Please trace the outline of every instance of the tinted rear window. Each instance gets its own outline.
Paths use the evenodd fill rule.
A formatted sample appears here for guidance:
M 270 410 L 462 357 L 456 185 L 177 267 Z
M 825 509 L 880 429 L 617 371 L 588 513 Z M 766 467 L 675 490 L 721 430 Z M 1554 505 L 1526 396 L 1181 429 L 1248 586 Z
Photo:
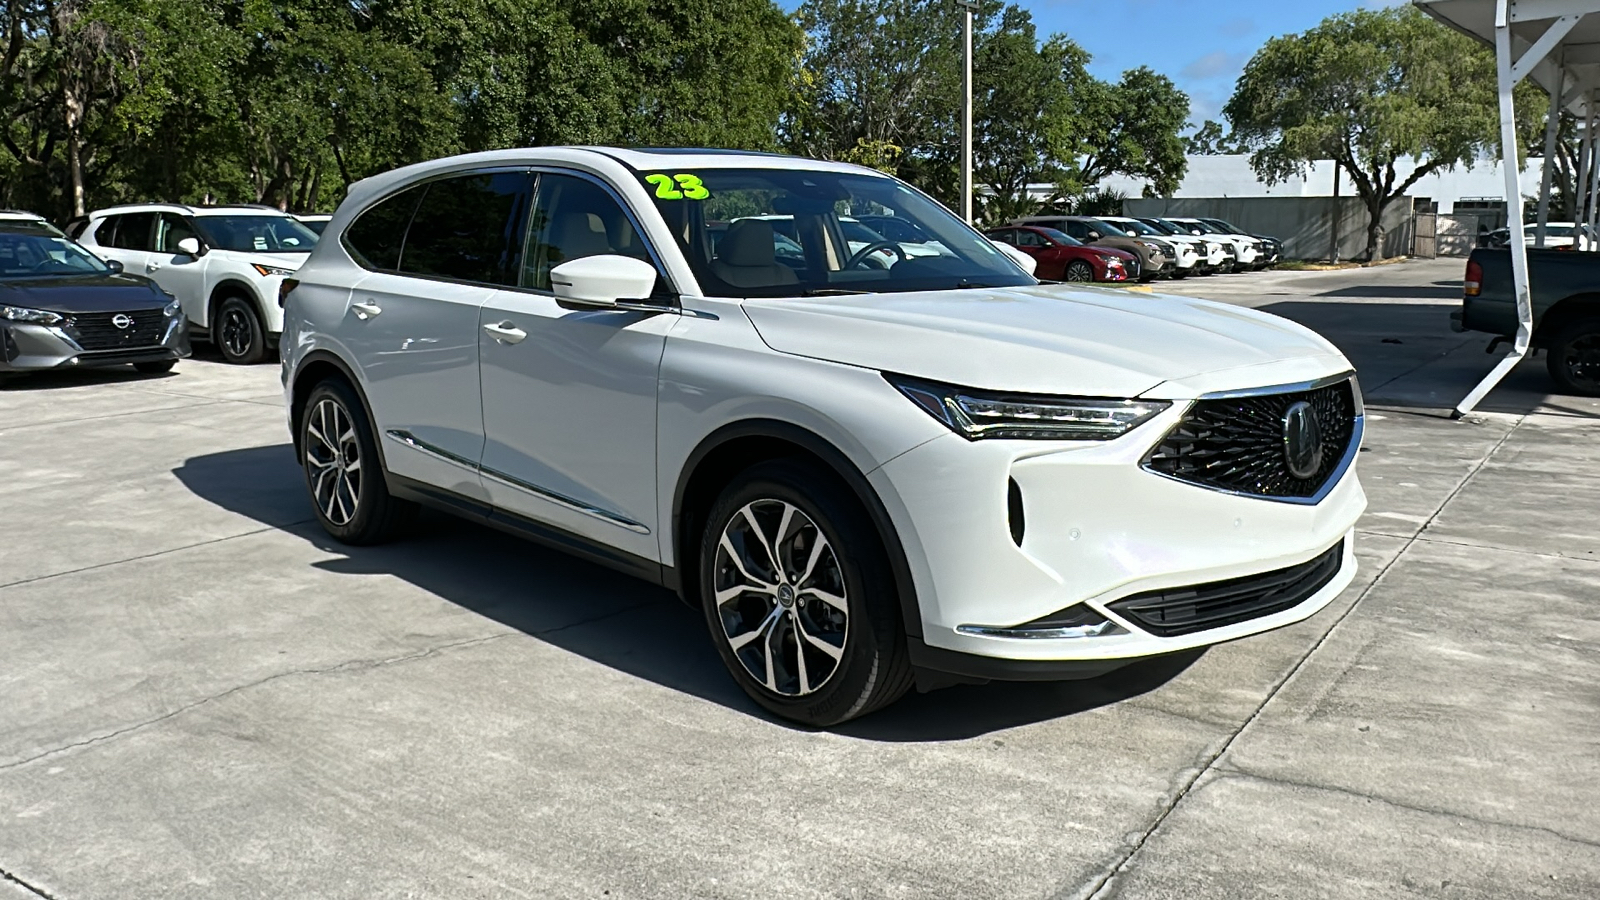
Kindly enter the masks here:
M 527 218 L 530 176 L 524 172 L 480 173 L 430 183 L 407 232 L 400 267 L 400 272 L 489 284 L 515 284 L 520 267 L 522 235 Z
M 363 212 L 345 232 L 343 242 L 357 262 L 365 268 L 387 271 L 397 271 L 407 229 L 426 187 L 417 186 L 390 197 Z
M 141 251 L 150 249 L 150 235 L 156 216 L 155 212 L 145 212 L 127 214 L 111 217 L 101 224 L 96 233 L 97 239 L 102 245 L 115 248 Z

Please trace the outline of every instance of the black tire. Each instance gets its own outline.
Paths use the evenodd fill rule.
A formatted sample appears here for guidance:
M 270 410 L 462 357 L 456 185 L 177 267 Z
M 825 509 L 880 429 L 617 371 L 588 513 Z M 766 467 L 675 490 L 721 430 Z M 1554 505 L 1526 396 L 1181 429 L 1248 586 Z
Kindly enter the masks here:
M 1559 329 L 1548 343 L 1547 365 L 1550 376 L 1563 391 L 1572 394 L 1591 397 L 1600 396 L 1600 317 L 1591 317 L 1569 323 Z
M 415 503 L 392 496 L 388 491 L 382 461 L 378 453 L 373 431 L 355 391 L 341 379 L 329 379 L 318 384 L 310 393 L 296 428 L 302 469 L 319 523 L 337 541 L 353 545 L 372 545 L 386 542 L 397 536 L 414 520 L 419 508 Z
M 1189 270 L 1175 267 L 1170 276 L 1172 279 L 1177 280 L 1185 278 L 1189 275 Z
M 734 679 L 751 698 L 774 715 L 813 727 L 831 726 L 879 709 L 902 696 L 913 682 L 896 588 L 883 543 L 857 498 L 832 472 L 817 464 L 794 460 L 776 460 L 758 464 L 737 475 L 713 505 L 699 543 L 697 565 L 703 607 L 714 644 Z M 779 537 L 772 542 L 785 572 L 765 554 L 769 532 Z M 770 592 L 758 588 L 730 595 L 726 591 L 769 579 Z M 818 672 L 824 672 L 820 685 L 807 683 Z M 725 602 L 717 603 L 719 584 L 724 588 Z M 803 566 L 814 557 L 808 577 Z M 827 546 L 817 551 L 819 534 Z M 737 650 L 732 640 L 747 638 Z M 777 654 L 768 653 L 776 638 Z
M 142 362 L 133 364 L 133 367 L 138 373 L 148 375 L 161 375 L 169 372 L 175 367 L 176 360 L 166 360 L 164 361 Z
M 1085 260 L 1075 260 L 1068 264 L 1064 272 L 1064 280 L 1070 282 L 1091 282 L 1095 280 L 1093 266 Z
M 259 363 L 265 358 L 267 349 L 266 333 L 259 314 L 252 302 L 243 297 L 235 295 L 225 298 L 219 306 L 213 319 L 211 338 L 227 362 L 238 365 L 249 365 Z

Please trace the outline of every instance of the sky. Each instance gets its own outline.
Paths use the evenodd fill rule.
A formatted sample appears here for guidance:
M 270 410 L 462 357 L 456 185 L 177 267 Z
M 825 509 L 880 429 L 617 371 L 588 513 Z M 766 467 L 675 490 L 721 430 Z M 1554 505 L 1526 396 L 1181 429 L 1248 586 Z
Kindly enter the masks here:
M 1246 62 L 1268 38 L 1310 29 L 1327 16 L 1361 7 L 1394 6 L 1401 0 L 1142 0 L 1010 0 L 1031 12 L 1040 36 L 1064 32 L 1092 55 L 1091 73 L 1104 80 L 1116 80 L 1123 71 L 1145 65 L 1172 78 L 1191 98 L 1191 121 L 1197 126 L 1207 118 L 1221 120 L 1220 112 Z

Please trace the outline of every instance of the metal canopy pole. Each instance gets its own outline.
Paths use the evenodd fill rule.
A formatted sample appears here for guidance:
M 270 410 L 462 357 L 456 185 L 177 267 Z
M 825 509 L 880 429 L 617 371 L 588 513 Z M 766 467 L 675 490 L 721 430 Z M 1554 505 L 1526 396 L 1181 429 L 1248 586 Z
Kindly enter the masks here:
M 973 60 L 972 39 L 973 13 L 978 0 L 956 0 L 963 10 L 964 17 L 963 38 L 964 43 L 961 154 L 962 158 L 961 183 L 961 215 L 969 225 L 973 223 L 973 196 L 972 192 L 973 154 L 972 112 L 973 100 Z
M 1545 244 L 1554 169 L 1560 113 L 1560 102 L 1564 87 L 1564 71 L 1558 64 L 1555 77 L 1556 88 L 1550 92 L 1550 101 L 1547 117 L 1540 191 L 1537 213 L 1535 244 L 1536 248 L 1543 248 Z
M 1517 80 L 1513 74 L 1510 0 L 1496 0 L 1494 29 L 1502 154 L 1514 290 L 1519 325 L 1512 348 L 1494 368 L 1456 407 L 1452 417 L 1459 418 L 1469 414 L 1527 353 L 1532 331 L 1531 299 L 1529 294 L 1525 229 L 1523 225 L 1523 207 L 1520 185 L 1513 91 Z M 1527 57 L 1524 73 L 1539 60 Z

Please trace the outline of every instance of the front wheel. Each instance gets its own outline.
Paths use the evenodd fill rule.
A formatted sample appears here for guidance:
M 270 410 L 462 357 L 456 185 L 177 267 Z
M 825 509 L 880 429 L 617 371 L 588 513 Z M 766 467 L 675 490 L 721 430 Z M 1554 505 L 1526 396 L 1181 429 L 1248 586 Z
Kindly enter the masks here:
M 756 465 L 737 476 L 713 506 L 699 545 L 699 582 L 707 622 L 720 655 L 740 687 L 762 707 L 781 717 L 815 727 L 834 725 L 878 709 L 903 695 L 913 680 L 894 582 L 882 543 L 860 503 L 831 472 L 811 463 L 783 460 Z
M 335 539 L 351 545 L 368 545 L 386 542 L 396 536 L 417 514 L 417 505 L 390 495 L 372 429 L 353 390 L 342 381 L 328 380 L 316 385 L 307 400 L 298 429 L 302 468 L 319 523 Z
M 1092 267 L 1088 262 L 1081 260 L 1075 260 L 1066 267 L 1064 280 L 1071 282 L 1089 282 L 1094 280 L 1094 272 Z
M 266 356 L 266 338 L 265 329 L 253 304 L 243 297 L 233 296 L 224 300 L 218 309 L 212 337 L 226 361 L 232 364 L 247 365 L 261 362 Z
M 1547 355 L 1547 365 L 1550 376 L 1566 392 L 1583 396 L 1600 396 L 1600 318 L 1588 318 L 1571 323 L 1560 329 L 1550 343 Z

